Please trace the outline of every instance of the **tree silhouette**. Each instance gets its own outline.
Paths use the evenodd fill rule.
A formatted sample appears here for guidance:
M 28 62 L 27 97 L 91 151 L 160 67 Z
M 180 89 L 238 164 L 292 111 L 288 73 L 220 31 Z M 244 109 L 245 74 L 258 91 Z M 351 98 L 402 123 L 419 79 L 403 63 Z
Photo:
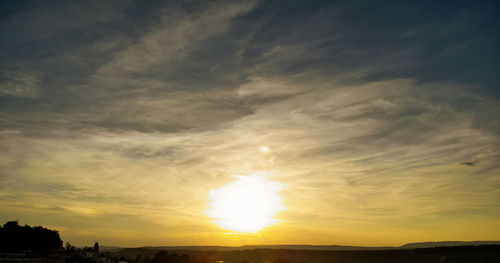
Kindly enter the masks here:
M 150 262 L 151 263 L 173 263 L 188 262 L 191 258 L 187 255 L 180 255 L 176 253 L 170 253 L 170 255 L 167 251 L 163 250 L 159 250 L 161 251 L 158 251 Z
M 99 253 L 99 247 L 98 242 L 95 242 L 94 246 L 93 251 L 95 254 L 96 255 L 100 254 Z
M 47 229 L 41 226 L 31 227 L 27 225 L 23 226 L 19 226 L 17 221 L 11 221 L 5 223 L 0 229 L 0 251 L 17 251 L 24 250 L 43 251 L 61 249 L 63 243 L 57 231 Z

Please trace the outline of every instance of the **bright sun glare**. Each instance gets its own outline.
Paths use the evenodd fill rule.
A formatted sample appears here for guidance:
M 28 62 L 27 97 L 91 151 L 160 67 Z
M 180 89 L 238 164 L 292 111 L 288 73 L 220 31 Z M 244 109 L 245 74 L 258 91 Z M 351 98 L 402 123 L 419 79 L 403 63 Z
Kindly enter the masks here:
M 212 201 L 209 212 L 207 210 L 208 215 L 214 219 L 216 224 L 223 228 L 234 231 L 249 233 L 256 233 L 268 226 L 278 221 L 273 218 L 277 213 L 285 208 L 282 203 L 279 193 L 283 188 L 283 184 L 276 182 L 268 181 L 264 176 L 256 175 L 250 176 L 235 176 L 238 180 L 216 190 L 210 190 L 210 197 Z
M 262 153 L 268 153 L 272 150 L 267 146 L 263 145 L 264 146 L 260 146 L 259 149 Z

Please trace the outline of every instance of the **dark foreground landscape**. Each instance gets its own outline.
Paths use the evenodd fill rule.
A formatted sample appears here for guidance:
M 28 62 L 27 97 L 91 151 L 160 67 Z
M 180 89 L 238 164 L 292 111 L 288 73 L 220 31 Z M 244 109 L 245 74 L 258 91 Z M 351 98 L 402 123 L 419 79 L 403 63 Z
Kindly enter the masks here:
M 19 226 L 17 221 L 5 223 L 0 229 L 0 262 L 41 262 L 76 263 L 80 262 L 91 263 L 231 263 L 249 263 L 254 262 L 285 263 L 326 262 L 330 263 L 395 262 L 417 262 L 421 263 L 430 262 L 453 262 L 462 263 L 500 262 L 500 247 L 499 242 L 458 242 L 414 243 L 398 247 L 372 247 L 288 245 L 266 246 L 218 247 L 214 246 L 196 247 L 146 247 L 134 248 L 100 247 L 97 242 L 91 247 L 77 248 L 68 243 L 64 246 L 57 231 L 51 230 L 41 227 Z
M 365 250 L 313 250 L 291 249 L 255 249 L 224 251 L 214 250 L 172 250 L 168 251 L 143 248 L 125 249 L 118 251 L 112 254 L 118 255 L 122 255 L 126 258 L 138 260 L 131 260 L 131 262 L 145 263 L 150 262 L 158 263 L 163 262 L 216 262 L 220 261 L 227 262 L 272 262 L 281 263 L 294 262 L 298 263 L 307 262 L 349 263 L 376 262 L 500 262 L 500 245 L 481 245 L 479 246 L 461 246 L 429 248 L 407 249 Z M 160 257 L 167 260 L 156 260 L 160 258 Z

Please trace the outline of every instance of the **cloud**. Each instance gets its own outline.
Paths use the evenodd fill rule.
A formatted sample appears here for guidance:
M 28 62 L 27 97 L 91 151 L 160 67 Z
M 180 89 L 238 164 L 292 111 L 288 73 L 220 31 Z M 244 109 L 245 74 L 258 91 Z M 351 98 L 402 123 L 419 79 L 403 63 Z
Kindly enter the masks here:
M 48 129 L 67 127 L 68 124 L 79 129 L 86 127 L 101 127 L 113 129 L 129 129 L 145 131 L 157 130 L 162 131 L 175 131 L 216 125 L 252 112 L 240 103 L 231 101 L 234 96 L 229 92 L 222 91 L 214 93 L 204 92 L 205 94 L 191 93 L 182 82 L 176 81 L 179 75 L 175 65 L 189 65 L 190 61 L 184 61 L 184 57 L 200 48 L 204 41 L 211 39 L 229 30 L 231 20 L 251 10 L 254 4 L 250 2 L 240 3 L 214 3 L 210 5 L 203 5 L 190 12 L 177 8 L 172 9 L 166 8 L 159 12 L 155 20 L 134 43 L 124 47 L 101 49 L 102 45 L 114 47 L 117 40 L 104 38 L 104 43 L 96 43 L 90 47 L 94 50 L 77 49 L 75 54 L 66 54 L 55 62 L 67 64 L 71 67 L 77 67 L 65 78 L 63 87 L 57 77 L 60 72 L 46 72 L 50 77 L 41 84 L 43 88 L 39 100 L 30 102 L 22 101 L 8 104 L 7 111 L 22 111 L 24 104 L 30 103 L 30 108 L 36 109 L 37 115 L 28 110 L 24 116 L 5 116 L 8 125 L 15 125 L 21 122 L 38 122 L 37 126 L 48 125 Z M 161 76 L 170 74 L 178 75 L 166 80 Z M 201 78 L 195 85 L 204 85 L 205 81 Z M 100 56 L 106 51 L 104 59 L 110 58 L 105 63 Z M 192 73 L 186 71 L 180 75 L 187 74 L 191 78 Z M 90 67 L 94 67 L 94 72 L 89 75 Z M 81 63 L 80 57 L 89 57 Z M 49 89 L 49 85 L 59 87 Z
M 0 85 L 0 94 L 10 96 L 14 96 L 30 98 L 36 98 L 38 95 L 38 90 L 37 85 L 40 79 L 35 75 L 27 73 L 3 72 L 3 75 L 1 76 L 2 82 Z
M 470 166 L 473 167 L 477 165 L 478 163 L 478 161 L 476 160 L 472 160 L 470 161 L 465 162 L 461 162 L 459 163 L 466 166 Z

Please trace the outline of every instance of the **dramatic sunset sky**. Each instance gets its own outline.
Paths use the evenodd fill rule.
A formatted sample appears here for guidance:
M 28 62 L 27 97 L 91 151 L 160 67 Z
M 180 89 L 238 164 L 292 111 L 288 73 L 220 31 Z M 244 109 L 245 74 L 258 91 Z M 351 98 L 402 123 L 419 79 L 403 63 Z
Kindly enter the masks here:
M 65 1 L 12 1 L 0 2 L 0 223 L 19 219 L 19 224 L 40 225 L 60 231 L 62 239 L 76 245 L 92 245 L 95 240 L 104 245 L 131 246 L 161 245 L 325 244 L 366 245 L 374 246 L 399 245 L 409 242 L 452 240 L 500 240 L 500 15 L 498 1 Z M 245 221 L 263 213 L 259 223 Z M 226 216 L 240 208 L 230 221 Z

